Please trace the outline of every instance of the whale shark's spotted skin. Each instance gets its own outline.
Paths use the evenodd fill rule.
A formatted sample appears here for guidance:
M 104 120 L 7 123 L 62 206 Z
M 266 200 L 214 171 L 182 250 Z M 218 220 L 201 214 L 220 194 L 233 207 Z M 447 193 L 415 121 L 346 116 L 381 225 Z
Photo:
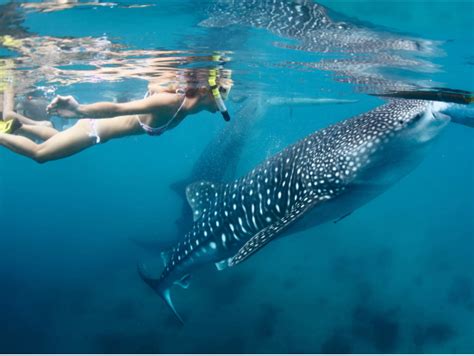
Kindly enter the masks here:
M 209 11 L 211 16 L 210 18 L 202 22 L 202 25 L 210 27 L 220 27 L 233 24 L 241 24 L 261 28 L 266 28 L 279 35 L 288 37 L 299 38 L 304 37 L 307 32 L 333 26 L 333 23 L 326 14 L 325 8 L 317 4 L 308 2 L 300 3 L 288 1 L 274 0 L 243 0 L 245 1 L 227 2 L 218 1 L 216 6 Z
M 366 203 L 384 191 L 412 170 L 421 159 L 420 150 L 434 138 L 449 121 L 450 117 L 442 113 L 452 104 L 428 101 L 399 99 L 390 102 L 366 113 L 336 124 L 312 134 L 265 161 L 245 176 L 229 184 L 219 185 L 207 182 L 194 183 L 187 188 L 187 197 L 194 213 L 193 229 L 170 251 L 164 255 L 165 267 L 159 279 L 150 278 L 141 270 L 142 276 L 148 284 L 160 294 L 174 311 L 169 294 L 170 287 L 175 283 L 187 287 L 187 280 L 192 270 L 206 263 L 216 263 L 219 269 L 240 263 L 276 237 L 285 229 L 315 225 L 344 216 Z
M 323 6 L 309 0 L 240 0 L 238 1 L 219 1 L 209 12 L 210 18 L 201 22 L 201 26 L 212 27 L 223 27 L 235 24 L 265 29 L 279 36 L 288 38 L 299 39 L 301 43 L 296 45 L 284 43 L 278 45 L 285 47 L 320 52 L 337 51 L 356 53 L 376 53 L 382 50 L 419 51 L 432 52 L 434 43 L 426 40 L 403 37 L 375 31 L 343 21 L 336 21 L 328 15 L 328 10 Z

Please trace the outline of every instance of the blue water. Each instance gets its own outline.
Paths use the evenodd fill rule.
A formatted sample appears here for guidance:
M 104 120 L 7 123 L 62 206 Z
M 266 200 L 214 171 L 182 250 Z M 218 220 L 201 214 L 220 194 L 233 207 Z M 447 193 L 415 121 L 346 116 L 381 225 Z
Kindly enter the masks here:
M 329 223 L 274 242 L 243 264 L 219 273 L 211 266 L 194 272 L 189 290 L 173 289 L 174 303 L 186 319 L 184 327 L 178 324 L 161 299 L 141 281 L 136 272 L 136 262 L 143 261 L 159 266 L 159 257 L 133 244 L 130 239 L 175 239 L 178 229 L 174 221 L 180 216 L 181 201 L 169 185 L 188 176 L 207 144 L 228 125 L 216 115 L 205 113 L 186 119 L 180 126 L 158 138 L 142 136 L 121 139 L 91 148 L 71 158 L 40 165 L 0 147 L 0 352 L 135 352 L 275 353 L 298 352 L 426 352 L 465 353 L 474 352 L 474 157 L 473 128 L 451 124 L 429 152 L 421 165 L 386 193 L 337 224 Z M 378 106 L 382 100 L 357 90 L 352 84 L 335 81 L 332 74 L 298 65 L 290 67 L 287 62 L 318 62 L 324 54 L 280 48 L 275 42 L 293 42 L 265 29 L 235 25 L 229 29 L 208 29 L 197 24 L 208 17 L 209 2 L 166 0 L 152 7 L 90 6 L 50 12 L 27 11 L 22 23 L 27 32 L 39 37 L 102 37 L 132 49 L 153 49 L 205 53 L 229 50 L 231 61 L 225 66 L 233 71 L 234 97 L 257 92 L 266 97 L 337 97 L 357 100 L 354 104 L 307 107 L 269 107 L 248 134 L 235 176 L 243 175 L 262 160 L 313 131 Z M 358 23 L 372 24 L 374 30 L 438 41 L 443 52 L 426 58 L 441 69 L 434 73 L 401 72 L 398 77 L 436 82 L 450 88 L 474 91 L 473 51 L 473 2 L 436 1 L 427 6 L 425 2 L 324 1 L 320 3 Z M 116 81 L 82 82 L 66 85 L 39 78 L 36 85 L 43 87 L 48 101 L 55 94 L 72 94 L 84 103 L 125 95 L 130 99 L 142 98 L 147 82 L 133 77 Z M 236 114 L 243 102 L 230 100 L 229 110 Z M 2 49 L 1 55 L 15 57 L 15 52 Z M 88 64 L 77 60 L 68 66 Z

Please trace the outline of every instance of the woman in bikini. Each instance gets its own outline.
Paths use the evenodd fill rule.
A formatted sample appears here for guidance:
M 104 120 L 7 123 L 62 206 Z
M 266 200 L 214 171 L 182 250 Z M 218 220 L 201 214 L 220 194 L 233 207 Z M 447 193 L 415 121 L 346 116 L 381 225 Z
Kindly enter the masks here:
M 82 118 L 72 127 L 64 131 L 59 132 L 51 127 L 27 125 L 15 122 L 16 129 L 10 133 L 0 133 L 0 145 L 40 163 L 61 159 L 75 154 L 85 149 L 100 143 L 104 143 L 112 139 L 133 135 L 146 134 L 153 136 L 157 136 L 172 128 L 176 127 L 186 116 L 203 111 L 215 112 L 220 111 L 227 121 L 229 117 L 224 102 L 231 87 L 231 81 L 225 78 L 219 79 L 215 70 L 209 70 L 208 83 L 192 83 L 188 81 L 185 87 L 176 89 L 173 85 L 164 88 L 159 85 L 149 85 L 148 92 L 144 99 L 123 103 L 102 102 L 86 105 L 80 104 L 71 96 L 57 96 L 48 107 L 48 112 L 67 118 Z M 22 135 L 36 137 L 43 141 L 40 145 Z

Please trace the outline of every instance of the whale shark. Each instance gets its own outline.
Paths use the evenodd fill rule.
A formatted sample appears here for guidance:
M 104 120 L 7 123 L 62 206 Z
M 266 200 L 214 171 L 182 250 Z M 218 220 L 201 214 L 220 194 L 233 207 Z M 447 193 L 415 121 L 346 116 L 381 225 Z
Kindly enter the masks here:
M 359 208 L 387 190 L 416 167 L 421 162 L 425 151 L 452 119 L 467 116 L 474 120 L 472 107 L 460 104 L 439 101 L 395 98 L 370 111 L 342 121 L 311 134 L 261 163 L 246 175 L 226 184 L 204 181 L 193 183 L 186 188 L 187 199 L 193 211 L 193 225 L 187 234 L 171 249 L 162 253 L 164 268 L 159 277 L 153 277 L 145 265 L 139 266 L 139 272 L 144 281 L 165 301 L 179 320 L 183 321 L 172 303 L 170 291 L 174 284 L 187 288 L 191 273 L 203 265 L 214 263 L 219 270 L 237 265 L 254 254 L 276 238 L 342 218 Z
M 245 28 L 262 29 L 279 36 L 280 40 L 271 43 L 277 47 L 319 53 L 322 58 L 317 62 L 288 62 L 280 65 L 304 71 L 308 68 L 332 72 L 334 81 L 352 84 L 355 90 L 360 92 L 379 93 L 396 90 L 405 90 L 436 86 L 441 84 L 431 82 L 431 78 L 426 78 L 426 74 L 439 71 L 439 67 L 427 59 L 430 57 L 442 55 L 441 41 L 429 40 L 392 32 L 367 23 L 361 23 L 355 19 L 346 17 L 310 0 L 273 0 L 257 1 L 253 0 L 231 1 L 222 0 L 214 2 L 212 7 L 208 11 L 210 17 L 200 22 L 201 26 L 212 28 Z M 403 77 L 398 76 L 401 69 L 407 75 Z
M 287 42 L 275 43 L 275 45 L 287 48 L 324 53 L 329 52 L 358 53 L 378 53 L 382 51 L 397 51 L 420 52 L 426 54 L 430 54 L 437 51 L 438 42 L 419 38 L 397 35 L 355 22 L 347 19 L 342 15 L 330 10 L 322 5 L 310 0 L 248 0 L 232 1 L 223 0 L 215 2 L 208 12 L 210 17 L 200 22 L 201 27 L 220 28 L 237 25 L 266 30 L 280 37 L 299 40 L 296 44 Z
M 293 108 L 326 105 L 341 105 L 354 103 L 358 100 L 324 97 L 291 97 L 265 96 L 262 91 L 256 91 L 251 95 L 245 97 L 232 119 L 206 146 L 195 162 L 188 176 L 171 184 L 170 188 L 174 191 L 181 200 L 181 206 L 179 214 L 175 222 L 176 230 L 176 237 L 164 240 L 157 236 L 134 237 L 129 240 L 151 253 L 161 253 L 162 250 L 172 246 L 176 241 L 181 239 L 192 227 L 192 210 L 187 202 L 185 190 L 188 185 L 194 182 L 203 180 L 207 181 L 222 182 L 235 180 L 238 165 L 246 144 L 251 136 L 252 128 L 264 117 L 270 107 L 288 107 Z

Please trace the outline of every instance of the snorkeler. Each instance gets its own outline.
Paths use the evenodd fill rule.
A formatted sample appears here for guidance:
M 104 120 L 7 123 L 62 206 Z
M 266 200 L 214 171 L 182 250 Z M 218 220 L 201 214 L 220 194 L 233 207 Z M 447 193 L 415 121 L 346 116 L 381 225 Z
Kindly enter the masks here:
M 207 79 L 204 83 L 195 76 L 191 74 L 191 80 L 185 80 L 182 86 L 169 85 L 165 87 L 155 84 L 149 84 L 147 94 L 144 99 L 123 103 L 102 102 L 86 105 L 79 104 L 72 96 L 57 96 L 50 104 L 47 109 L 50 114 L 55 114 L 67 118 L 81 118 L 77 123 L 68 129 L 60 132 L 49 127 L 26 125 L 13 118 L 14 129 L 9 133 L 0 133 L 0 145 L 5 147 L 19 154 L 30 158 L 39 163 L 43 163 L 67 157 L 100 143 L 104 143 L 112 139 L 134 135 L 145 134 L 152 136 L 157 136 L 172 128 L 176 127 L 186 116 L 203 111 L 215 112 L 220 111 L 225 120 L 229 120 L 229 115 L 223 101 L 226 99 L 231 87 L 231 81 L 223 77 L 218 77 L 216 70 L 206 70 Z M 22 135 L 33 135 L 45 142 L 38 144 Z

